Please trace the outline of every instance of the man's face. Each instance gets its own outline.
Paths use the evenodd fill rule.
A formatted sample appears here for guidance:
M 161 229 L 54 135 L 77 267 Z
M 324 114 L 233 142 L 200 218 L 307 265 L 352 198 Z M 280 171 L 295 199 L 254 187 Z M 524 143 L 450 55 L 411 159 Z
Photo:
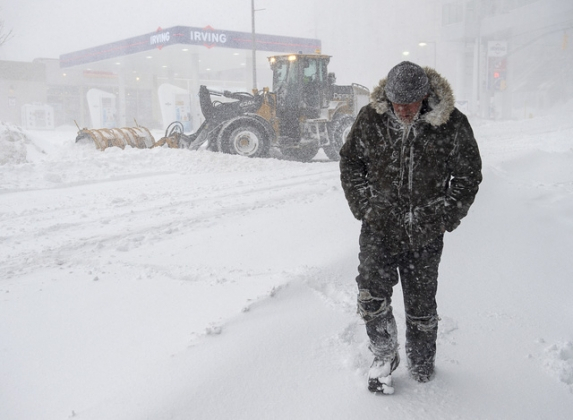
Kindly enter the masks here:
M 423 99 L 420 101 L 408 104 L 402 104 L 392 103 L 393 108 L 396 115 L 402 122 L 406 124 L 410 124 L 414 119 L 418 113 L 422 105 Z

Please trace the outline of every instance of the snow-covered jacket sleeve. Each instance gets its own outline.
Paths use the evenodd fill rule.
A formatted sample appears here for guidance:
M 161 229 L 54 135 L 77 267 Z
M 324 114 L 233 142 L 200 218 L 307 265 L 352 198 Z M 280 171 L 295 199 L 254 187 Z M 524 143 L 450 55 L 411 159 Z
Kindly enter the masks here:
M 367 150 L 362 140 L 363 136 L 362 130 L 366 112 L 364 107 L 359 113 L 349 133 L 346 141 L 340 151 L 340 161 L 341 183 L 350 208 L 354 216 L 359 220 L 363 219 L 370 206 L 369 201 L 371 194 L 368 182 L 368 164 L 367 166 L 368 155 Z
M 481 171 L 482 165 L 481 159 L 477 143 L 474 137 L 472 129 L 467 119 L 463 114 L 459 113 L 461 117 L 461 121 L 458 128 L 454 141 L 455 143 L 447 162 L 451 177 L 448 187 L 446 191 L 444 220 L 446 230 L 450 232 L 454 230 L 460 223 L 461 219 L 467 215 L 470 207 L 473 202 L 478 191 L 479 185 L 482 180 L 482 175 Z

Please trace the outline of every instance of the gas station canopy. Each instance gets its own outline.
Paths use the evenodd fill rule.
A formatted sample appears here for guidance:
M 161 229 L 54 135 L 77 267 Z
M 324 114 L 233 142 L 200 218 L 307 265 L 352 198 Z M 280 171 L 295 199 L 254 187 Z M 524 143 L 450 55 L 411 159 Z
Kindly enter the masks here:
M 76 66 L 148 51 L 160 50 L 164 47 L 177 44 L 203 46 L 209 49 L 217 47 L 247 50 L 253 50 L 253 39 L 251 33 L 220 30 L 216 30 L 209 26 L 203 28 L 180 26 L 176 26 L 166 29 L 158 28 L 155 32 L 79 51 L 60 55 L 60 68 Z M 255 50 L 260 51 L 285 52 L 283 53 L 298 52 L 310 54 L 321 50 L 321 40 L 304 38 L 257 34 L 255 34 Z
M 253 33 L 219 30 L 207 26 L 203 28 L 182 26 L 176 26 L 165 29 L 159 28 L 153 32 L 119 41 L 61 55 L 59 61 L 63 77 L 67 84 L 79 87 L 80 115 L 74 117 L 93 127 L 104 127 L 123 126 L 134 118 L 146 125 L 156 127 L 161 120 L 164 127 L 174 120 L 186 121 L 190 127 L 198 127 L 202 119 L 197 94 L 200 85 L 206 85 L 213 90 L 249 91 L 253 86 L 251 75 L 258 73 L 257 88 L 269 86 L 272 81 L 272 74 L 266 56 L 291 53 L 320 54 L 321 41 L 317 39 L 272 35 L 256 34 L 253 45 Z M 91 123 L 84 117 L 89 109 Z M 264 54 L 252 54 L 263 51 L 270 53 Z

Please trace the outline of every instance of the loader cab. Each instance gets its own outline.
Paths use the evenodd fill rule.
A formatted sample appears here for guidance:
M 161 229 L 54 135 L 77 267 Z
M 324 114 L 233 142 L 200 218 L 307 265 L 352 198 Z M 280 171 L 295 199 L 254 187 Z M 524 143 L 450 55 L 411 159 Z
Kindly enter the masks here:
M 273 90 L 277 98 L 277 114 L 281 136 L 286 136 L 300 139 L 299 124 L 300 119 L 311 119 L 318 118 L 322 109 L 328 106 L 330 88 L 327 67 L 331 56 L 304 54 L 293 54 L 269 57 L 269 61 L 273 74 Z

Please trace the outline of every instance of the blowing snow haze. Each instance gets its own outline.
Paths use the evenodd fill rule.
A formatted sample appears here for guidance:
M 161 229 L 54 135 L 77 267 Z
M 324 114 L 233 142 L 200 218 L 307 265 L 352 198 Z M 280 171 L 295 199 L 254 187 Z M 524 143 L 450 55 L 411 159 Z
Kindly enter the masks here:
M 102 151 L 90 143 L 76 143 L 77 127 L 133 129 L 134 118 L 158 140 L 168 124 L 185 120 L 191 133 L 204 121 L 197 99 L 200 85 L 246 91 L 251 90 L 251 0 L 113 0 L 0 0 L 0 22 L 14 35 L 0 49 L 0 420 L 262 419 L 523 420 L 569 420 L 573 411 L 573 259 L 573 0 L 287 0 L 255 0 L 257 33 L 320 42 L 322 54 L 332 55 L 325 86 L 356 91 L 353 82 L 372 90 L 394 65 L 404 60 L 435 68 L 452 84 L 458 109 L 469 117 L 483 158 L 484 179 L 470 217 L 445 240 L 447 249 L 440 267 L 437 378 L 424 386 L 410 381 L 404 362 L 395 373 L 396 392 L 391 398 L 374 398 L 365 387 L 371 357 L 364 325 L 356 313 L 356 267 L 360 224 L 350 213 L 340 183 L 340 168 L 322 148 L 307 163 L 279 158 L 249 158 L 202 149 L 109 147 Z M 163 29 L 179 27 L 215 43 L 207 27 L 244 34 L 246 49 L 177 42 Z M 268 86 L 271 72 L 266 57 L 278 52 L 260 50 L 255 57 L 259 87 Z M 402 293 L 395 290 L 398 328 L 405 326 Z M 61 59 L 72 52 L 86 60 L 66 67 Z M 146 49 L 128 55 L 125 46 L 139 39 Z M 304 58 L 324 63 L 328 56 Z M 167 107 L 179 113 L 161 113 Z
M 572 52 L 573 3 L 567 0 L 399 1 L 329 1 L 325 0 L 277 2 L 266 0 L 255 0 L 256 33 L 319 39 L 322 44 L 322 53 L 333 56 L 330 67 L 341 84 L 359 83 L 371 89 L 392 66 L 404 59 L 437 68 L 453 85 L 456 98 L 467 111 L 486 118 L 522 118 L 557 101 L 562 102 L 572 95 Z M 176 0 L 166 3 L 151 1 L 128 1 L 22 0 L 16 1 L 0 0 L 0 14 L 5 30 L 12 30 L 13 37 L 0 48 L 0 60 L 27 62 L 40 58 L 56 59 L 65 54 L 107 44 L 178 25 L 203 28 L 209 26 L 216 29 L 251 33 L 251 1 L 225 0 L 210 2 Z M 501 43 L 502 55 L 494 55 L 494 42 Z M 260 74 L 270 74 L 268 67 L 256 67 Z M 257 54 L 264 58 L 265 51 Z

